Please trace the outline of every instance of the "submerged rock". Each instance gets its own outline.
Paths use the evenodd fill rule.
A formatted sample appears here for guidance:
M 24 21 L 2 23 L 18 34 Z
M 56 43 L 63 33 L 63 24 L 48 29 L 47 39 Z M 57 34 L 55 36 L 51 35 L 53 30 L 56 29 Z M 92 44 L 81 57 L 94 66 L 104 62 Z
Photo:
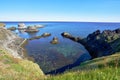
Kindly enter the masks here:
M 58 44 L 58 38 L 57 37 L 53 37 L 53 40 L 49 43 L 54 44 Z
M 16 27 L 12 26 L 13 27 L 11 27 L 7 29 L 12 31 L 16 30 Z
M 34 27 L 39 28 L 43 28 L 45 26 L 43 25 L 34 25 Z

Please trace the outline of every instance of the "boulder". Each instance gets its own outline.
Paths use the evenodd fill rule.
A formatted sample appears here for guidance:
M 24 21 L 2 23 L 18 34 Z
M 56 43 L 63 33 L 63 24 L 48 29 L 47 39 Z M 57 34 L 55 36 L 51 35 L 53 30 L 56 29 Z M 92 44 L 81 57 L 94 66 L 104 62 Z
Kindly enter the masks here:
M 58 38 L 57 37 L 53 37 L 53 40 L 49 43 L 54 44 L 58 44 Z
M 67 38 L 71 37 L 71 33 L 70 35 L 68 32 L 65 32 L 61 33 L 62 36 Z

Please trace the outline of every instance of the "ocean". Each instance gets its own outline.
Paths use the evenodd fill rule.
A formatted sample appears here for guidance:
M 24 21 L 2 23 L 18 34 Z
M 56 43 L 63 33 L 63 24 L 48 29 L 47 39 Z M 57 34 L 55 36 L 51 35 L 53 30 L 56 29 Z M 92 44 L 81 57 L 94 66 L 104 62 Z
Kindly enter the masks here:
M 41 35 L 42 34 L 47 32 L 53 34 L 49 37 L 32 40 L 29 40 L 27 44 L 25 46 L 26 51 L 27 49 L 27 54 L 32 57 L 34 58 L 35 62 L 39 64 L 42 69 L 45 73 L 61 68 L 67 65 L 73 64 L 77 62 L 78 66 L 81 62 L 91 59 L 91 57 L 86 49 L 82 45 L 78 43 L 62 37 L 61 34 L 63 32 L 68 32 L 72 35 L 78 37 L 84 38 L 91 33 L 97 30 L 102 30 L 100 31 L 107 30 L 113 30 L 117 28 L 120 28 L 120 23 L 110 23 L 92 22 L 23 22 L 26 26 L 35 25 L 45 25 L 45 27 L 43 28 L 39 28 L 39 32 L 34 33 L 30 34 L 32 33 L 21 32 L 18 30 L 12 31 L 22 38 L 24 38 L 28 39 L 32 37 Z M 6 23 L 6 27 L 8 28 L 13 26 L 17 27 L 19 22 L 4 22 Z M 59 43 L 54 45 L 49 42 L 54 38 L 52 37 L 57 37 L 59 41 Z

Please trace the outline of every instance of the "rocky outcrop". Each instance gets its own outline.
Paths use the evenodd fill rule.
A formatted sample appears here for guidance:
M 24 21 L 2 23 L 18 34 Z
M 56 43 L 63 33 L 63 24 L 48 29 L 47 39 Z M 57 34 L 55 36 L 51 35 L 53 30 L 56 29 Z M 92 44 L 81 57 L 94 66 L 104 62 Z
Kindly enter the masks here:
M 7 29 L 12 31 L 16 30 L 16 27 L 12 26 L 13 27 L 11 27 Z
M 40 80 L 44 80 L 45 76 L 42 70 L 41 70 L 39 65 L 33 62 L 28 60 L 25 58 L 24 57 L 23 52 L 24 54 L 24 49 L 21 47 L 22 45 L 26 40 L 27 39 L 23 39 L 19 37 L 15 34 L 11 32 L 11 31 L 4 28 L 0 28 L 0 60 L 1 58 L 0 63 L 0 75 L 1 79 L 8 80 L 8 79 L 15 80 L 15 79 L 17 80 L 19 79 L 24 80 L 28 79 L 26 80 L 36 80 L 36 79 Z
M 58 44 L 58 38 L 57 37 L 53 37 L 53 40 L 49 43 L 54 44 Z
M 118 42 L 114 42 L 118 39 L 120 39 L 120 29 L 115 29 L 117 30 L 105 30 L 102 32 L 99 30 L 96 31 L 90 34 L 85 38 L 83 38 L 83 39 L 79 37 L 75 37 L 69 34 L 70 33 L 63 32 L 61 35 L 64 37 L 68 38 L 81 44 L 87 49 L 92 57 L 93 58 L 104 56 L 109 55 L 115 52 L 116 51 L 115 48 L 116 47 L 118 46 L 116 45 L 113 46 L 113 42 L 115 45 L 115 43 L 117 44 L 120 42 L 116 41 Z M 120 50 L 120 49 L 117 49 L 117 51 Z
M 29 40 L 40 39 L 41 38 L 45 38 L 51 36 L 51 33 L 43 33 L 42 35 L 33 37 L 31 38 L 29 38 Z
M 19 23 L 18 26 L 18 30 L 22 30 L 26 29 L 26 25 L 23 23 Z
M 23 58 L 24 49 L 19 45 L 25 40 L 19 37 L 15 34 L 8 30 L 4 28 L 0 28 L 0 47 L 1 47 L 7 50 L 7 52 L 8 50 L 10 54 L 11 53 L 14 57 L 19 58 Z
M 48 37 L 51 36 L 51 33 L 44 33 L 40 36 L 44 37 Z
M 25 31 L 26 32 L 30 33 L 34 33 L 39 31 L 36 27 L 32 26 L 28 26 Z
M 61 35 L 64 37 L 68 38 L 74 41 L 78 42 L 79 39 L 80 41 L 80 37 L 75 37 L 71 35 L 71 34 L 67 32 L 63 32 Z M 82 40 L 82 39 L 81 38 L 81 40 Z
M 0 27 L 5 27 L 5 23 L 0 23 Z

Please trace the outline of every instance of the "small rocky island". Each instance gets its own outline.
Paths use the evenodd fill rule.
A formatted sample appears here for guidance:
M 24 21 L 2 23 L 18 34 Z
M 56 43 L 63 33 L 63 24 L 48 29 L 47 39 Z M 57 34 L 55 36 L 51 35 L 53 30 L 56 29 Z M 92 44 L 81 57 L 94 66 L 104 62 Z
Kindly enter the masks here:
M 32 26 L 28 26 L 25 30 L 25 32 L 32 33 L 38 32 L 39 31 L 36 27 Z
M 15 31 L 16 29 L 20 30 L 18 31 L 23 31 L 29 33 L 35 33 L 39 31 L 38 29 L 40 28 L 44 28 L 46 26 L 42 25 L 35 25 L 31 26 L 33 25 L 27 26 L 23 23 L 19 23 L 17 28 L 15 26 L 10 26 L 12 27 L 7 28 L 8 30 Z M 2 23 L 0 23 L 1 26 L 6 26 Z
M 52 44 L 58 44 L 58 38 L 57 37 L 53 37 L 53 40 L 49 42 Z

